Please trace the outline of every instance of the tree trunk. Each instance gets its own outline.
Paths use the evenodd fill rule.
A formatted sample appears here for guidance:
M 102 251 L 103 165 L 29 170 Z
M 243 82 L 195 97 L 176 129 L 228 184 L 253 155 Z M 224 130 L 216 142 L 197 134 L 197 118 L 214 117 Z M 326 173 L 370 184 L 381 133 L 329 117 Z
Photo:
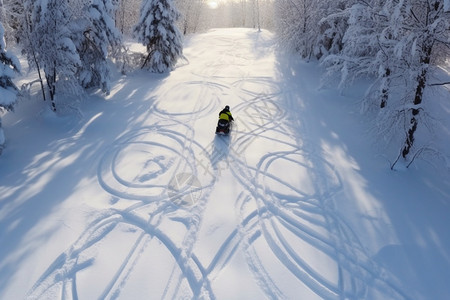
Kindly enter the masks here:
M 50 98 L 53 112 L 56 112 L 55 93 L 56 95 L 56 68 L 53 68 L 53 72 L 50 73 L 52 74 L 46 75 L 46 77 L 47 85 L 49 89 Z
M 46 101 L 46 98 L 44 85 L 41 71 L 40 66 L 38 60 L 36 56 L 36 52 L 33 41 L 32 41 L 30 36 L 31 28 L 31 20 L 30 22 L 29 17 L 28 14 L 25 18 L 25 20 L 27 28 L 26 33 L 28 41 L 30 45 L 31 50 L 31 54 L 33 58 L 34 63 L 36 67 L 39 79 L 43 100 Z
M 434 28 L 431 33 L 429 27 L 424 33 L 424 39 L 421 50 L 421 56 L 420 63 L 421 71 L 417 78 L 417 84 L 413 103 L 415 107 L 411 111 L 411 117 L 409 126 L 406 137 L 405 143 L 402 151 L 402 155 L 405 159 L 410 152 L 413 146 L 416 132 L 418 125 L 418 116 L 420 111 L 418 106 L 422 103 L 424 91 L 427 79 L 427 73 L 431 59 L 432 51 L 434 44 Z M 433 3 L 429 3 L 428 7 L 426 7 L 426 15 L 427 17 L 425 21 L 426 27 L 433 23 L 440 18 L 440 13 L 444 4 L 438 0 Z
M 414 97 L 414 106 L 417 107 L 422 103 L 424 91 L 426 84 L 428 67 L 430 62 L 432 49 L 433 45 L 432 41 L 425 41 L 422 50 L 422 56 L 420 61 L 422 70 L 417 78 L 417 84 Z M 402 155 L 405 159 L 410 152 L 414 144 L 415 136 L 416 131 L 418 126 L 418 116 L 420 111 L 419 108 L 411 108 L 411 117 L 409 127 L 407 131 L 405 143 L 402 151 Z
M 391 80 L 390 77 L 391 72 L 389 68 L 385 68 L 385 73 L 383 76 L 383 77 L 380 89 L 381 89 L 381 97 L 380 108 L 382 108 L 386 107 L 389 95 L 389 89 Z

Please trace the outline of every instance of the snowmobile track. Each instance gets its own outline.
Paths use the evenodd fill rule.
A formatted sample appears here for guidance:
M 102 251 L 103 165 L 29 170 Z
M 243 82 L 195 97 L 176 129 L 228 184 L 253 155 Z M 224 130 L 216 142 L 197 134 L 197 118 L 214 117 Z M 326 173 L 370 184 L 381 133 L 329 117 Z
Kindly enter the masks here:
M 164 288 L 160 296 L 167 299 L 180 297 L 210 299 L 216 299 L 217 295 L 214 284 L 238 255 L 242 256 L 262 295 L 272 299 L 284 299 L 290 296 L 284 288 L 283 278 L 288 277 L 317 298 L 328 299 L 367 299 L 370 288 L 393 299 L 409 299 L 384 269 L 371 259 L 353 230 L 337 212 L 336 201 L 343 194 L 342 180 L 332 164 L 327 161 L 297 133 L 307 125 L 300 121 L 293 123 L 287 110 L 291 107 L 280 84 L 270 76 L 251 76 L 239 68 L 251 66 L 255 58 L 242 53 L 237 45 L 241 41 L 216 36 L 216 42 L 226 48 L 216 60 L 205 63 L 202 73 L 189 71 L 196 80 L 163 84 L 153 95 L 155 100 L 148 113 L 152 120 L 142 127 L 131 129 L 116 140 L 99 160 L 97 171 L 98 184 L 111 196 L 113 208 L 99 212 L 77 241 L 54 261 L 29 292 L 28 299 L 41 299 L 58 291 L 62 299 L 78 299 L 82 290 L 78 277 L 95 275 L 95 251 L 108 251 L 108 241 L 118 237 L 128 241 L 129 247 L 115 264 L 110 278 L 104 283 L 98 296 L 102 299 L 117 299 L 144 265 L 157 265 L 160 256 L 165 257 L 173 266 L 169 273 L 160 275 Z M 241 192 L 234 201 L 235 227 L 229 232 L 209 259 L 201 258 L 198 252 L 199 234 L 204 225 L 205 211 L 222 176 L 221 171 L 228 172 L 240 187 Z M 237 116 L 233 132 L 227 139 L 215 138 L 208 146 L 202 143 L 195 129 L 196 122 L 211 114 L 216 114 L 222 105 L 220 95 L 225 95 L 239 103 L 232 107 L 233 114 Z M 180 189 L 178 197 L 201 191 L 196 203 L 188 206 L 179 205 L 169 194 L 168 184 L 179 173 L 191 174 L 201 182 L 201 187 Z M 167 99 L 178 99 L 190 104 L 182 110 Z M 261 153 L 265 145 L 271 145 L 274 151 Z M 289 174 L 280 174 L 280 170 L 290 170 Z M 228 167 L 223 171 L 219 166 L 226 163 Z M 199 101 L 189 102 L 194 97 Z

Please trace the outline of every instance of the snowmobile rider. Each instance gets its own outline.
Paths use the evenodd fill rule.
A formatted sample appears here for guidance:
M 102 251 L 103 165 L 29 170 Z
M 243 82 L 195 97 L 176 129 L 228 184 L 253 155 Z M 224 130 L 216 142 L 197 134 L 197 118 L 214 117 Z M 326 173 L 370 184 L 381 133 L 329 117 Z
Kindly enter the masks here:
M 233 118 L 228 105 L 226 105 L 224 109 L 219 113 L 219 120 L 226 120 L 227 122 L 234 121 L 234 118 Z

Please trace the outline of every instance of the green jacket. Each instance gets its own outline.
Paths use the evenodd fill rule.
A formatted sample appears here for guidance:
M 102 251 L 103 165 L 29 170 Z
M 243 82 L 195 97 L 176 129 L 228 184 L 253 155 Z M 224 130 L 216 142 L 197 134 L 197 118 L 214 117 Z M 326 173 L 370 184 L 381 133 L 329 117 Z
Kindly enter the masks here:
M 225 110 L 222 110 L 219 114 L 219 119 L 222 119 L 228 121 L 232 121 L 234 120 L 232 116 L 231 112 L 224 109 Z

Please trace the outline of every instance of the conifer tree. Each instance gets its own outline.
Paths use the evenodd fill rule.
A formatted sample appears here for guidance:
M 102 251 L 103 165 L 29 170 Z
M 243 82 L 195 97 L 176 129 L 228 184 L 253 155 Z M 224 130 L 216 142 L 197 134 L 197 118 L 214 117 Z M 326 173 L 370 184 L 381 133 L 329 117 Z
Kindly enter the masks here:
M 76 43 L 81 62 L 81 66 L 78 72 L 80 83 L 84 88 L 99 87 L 104 93 L 109 93 L 110 89 L 110 69 L 107 58 L 110 52 L 113 52 L 122 45 L 122 38 L 120 33 L 117 29 L 113 18 L 116 8 L 111 0 L 91 0 L 87 7 L 85 17 L 80 22 L 80 30 L 83 32 L 74 33 L 74 39 Z
M 6 51 L 6 44 L 4 38 L 4 29 L 2 23 L 0 23 L 0 112 L 4 110 L 11 111 L 13 110 L 17 97 L 18 90 L 12 80 L 14 78 L 15 74 L 20 72 L 20 64 L 16 57 L 15 57 Z M 4 131 L 3 133 L 1 118 L 0 119 L 0 153 L 1 155 L 4 146 L 5 140 Z
M 147 54 L 143 60 L 142 68 L 147 68 L 152 71 L 161 73 L 173 68 L 178 60 L 182 55 L 182 35 L 176 26 L 176 22 L 180 15 L 171 0 L 144 0 L 142 4 L 140 18 L 134 29 L 134 35 L 147 49 Z

